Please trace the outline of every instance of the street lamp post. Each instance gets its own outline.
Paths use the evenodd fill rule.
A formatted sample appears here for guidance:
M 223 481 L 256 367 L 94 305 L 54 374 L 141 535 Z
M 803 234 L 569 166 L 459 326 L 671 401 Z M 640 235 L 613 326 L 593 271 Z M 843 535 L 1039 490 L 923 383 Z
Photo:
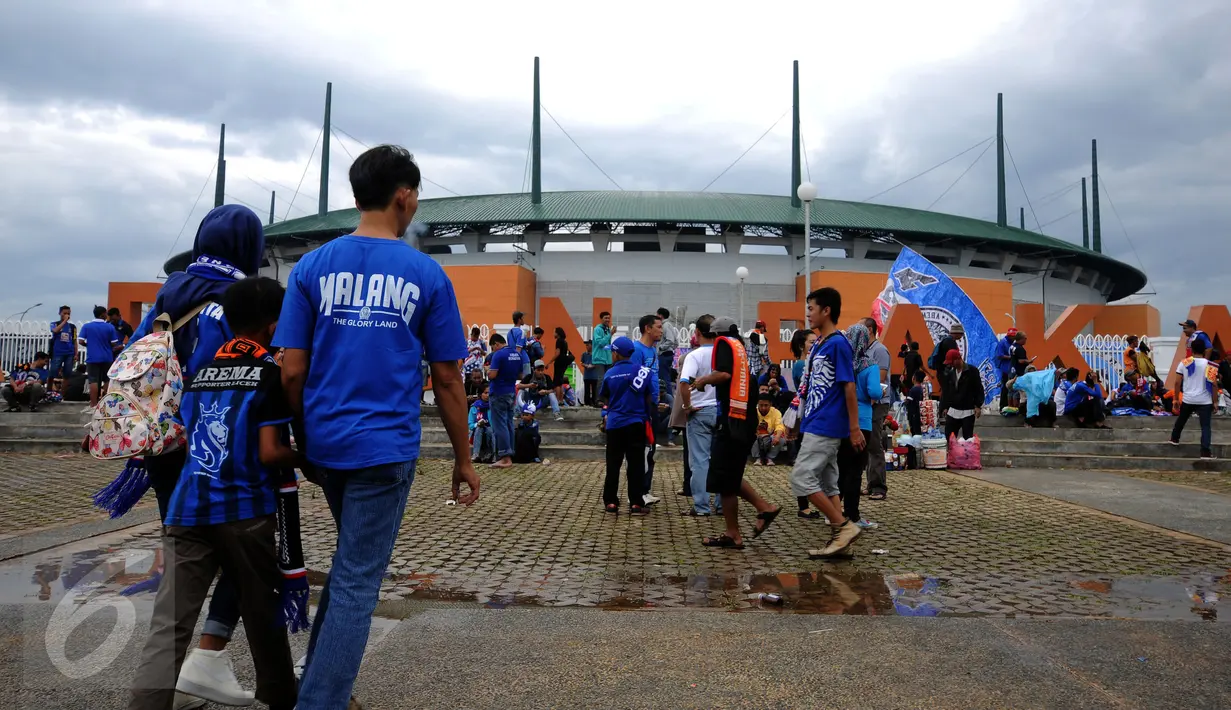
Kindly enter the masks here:
M 804 323 L 807 328 L 807 312 L 806 303 L 807 295 L 811 293 L 810 282 L 811 270 L 810 266 L 811 240 L 811 203 L 817 195 L 817 187 L 809 182 L 803 182 L 797 189 L 797 196 L 803 202 L 804 212 L 804 236 L 805 304 L 805 314 Z
M 39 307 L 43 305 L 42 303 L 36 303 L 19 313 L 12 315 L 16 316 L 16 320 L 22 320 L 29 311 L 35 308 Z M 13 319 L 13 316 L 10 316 L 9 320 Z
M 739 266 L 736 271 L 736 275 L 740 282 L 739 297 L 740 302 L 739 311 L 739 325 L 742 336 L 744 330 L 743 326 L 745 293 L 745 282 L 749 274 L 749 270 L 743 266 Z

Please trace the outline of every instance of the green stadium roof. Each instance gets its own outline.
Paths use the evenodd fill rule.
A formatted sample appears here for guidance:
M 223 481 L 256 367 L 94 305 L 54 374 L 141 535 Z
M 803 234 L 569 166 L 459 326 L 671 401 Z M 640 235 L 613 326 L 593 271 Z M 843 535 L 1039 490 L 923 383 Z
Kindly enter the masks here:
M 528 193 L 498 194 L 422 199 L 414 222 L 440 226 L 474 226 L 525 223 L 664 223 L 727 224 L 787 228 L 803 233 L 803 210 L 785 196 L 696 192 L 573 191 L 569 192 L 543 192 L 541 204 L 533 204 Z M 1105 255 L 1053 237 L 977 219 L 895 206 L 820 199 L 812 201 L 813 228 L 880 232 L 914 240 L 990 246 L 1013 252 L 1046 251 L 1064 256 L 1066 264 L 1087 266 L 1111 278 L 1113 285 L 1111 300 L 1131 295 L 1146 286 L 1146 276 L 1140 270 Z M 266 229 L 267 243 L 328 237 L 352 231 L 358 223 L 358 210 L 348 209 L 281 222 Z M 173 267 L 186 263 L 181 254 L 167 263 Z

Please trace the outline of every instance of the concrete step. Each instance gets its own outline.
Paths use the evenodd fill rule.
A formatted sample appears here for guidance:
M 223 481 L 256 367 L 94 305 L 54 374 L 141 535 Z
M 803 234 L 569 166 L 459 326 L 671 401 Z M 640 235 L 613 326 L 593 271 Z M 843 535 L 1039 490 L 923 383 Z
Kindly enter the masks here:
M 20 439 L 71 438 L 75 436 L 79 439 L 85 436 L 86 431 L 84 427 L 80 425 L 35 424 L 22 426 L 7 424 L 4 420 L 0 420 L 0 439 Z
M 594 422 L 601 418 L 601 410 L 590 407 L 562 407 L 561 412 L 567 422 L 575 421 Z M 423 418 L 434 418 L 439 420 L 438 408 L 433 405 L 426 405 L 421 408 L 421 414 Z M 538 417 L 540 421 L 553 417 L 549 407 L 539 411 Z
M 1114 429 L 1171 430 L 1175 422 L 1175 417 L 1138 416 L 1134 417 L 1126 417 L 1112 416 L 1105 421 Z M 1007 417 L 991 415 L 984 415 L 976 422 L 979 428 L 1024 428 L 1024 417 Z M 1214 416 L 1212 420 L 1212 431 L 1231 434 L 1231 416 Z M 1061 429 L 1078 429 L 1069 418 L 1061 416 L 1056 423 Z M 1199 424 L 1193 417 L 1185 428 Z
M 1164 443 L 1169 440 L 1172 429 L 1115 428 L 1111 429 L 1043 428 L 1008 427 L 986 427 L 976 423 L 976 431 L 982 436 L 1008 440 L 1043 440 L 1058 443 L 1073 441 L 1123 441 Z M 1196 442 L 1200 437 L 1200 427 L 1198 422 L 1190 421 L 1181 436 L 1181 440 Z M 1212 429 L 1212 443 L 1217 444 L 1231 445 L 1231 432 Z
M 81 451 L 82 435 L 74 438 L 0 438 L 0 453 L 72 453 Z
M 983 453 L 1076 454 L 1123 458 L 1140 457 L 1165 458 L 1197 458 L 1200 454 L 1200 444 L 1192 437 L 1185 437 L 1185 442 L 1175 447 L 1165 440 L 1145 442 L 1138 440 L 1098 440 L 1092 441 L 1078 440 L 1012 439 L 980 436 Z M 1213 454 L 1221 458 L 1231 458 L 1231 445 L 1215 444 L 1211 446 Z
M 0 425 L 11 426 L 44 425 L 59 426 L 75 426 L 80 427 L 89 421 L 90 416 L 80 413 L 80 406 L 71 410 L 48 407 L 35 412 L 24 411 L 20 412 L 5 412 L 0 409 Z
M 983 467 L 1130 471 L 1204 471 L 1224 473 L 1231 473 L 1231 459 L 1209 459 L 1172 457 L 1108 456 L 1081 454 L 1043 453 L 993 453 L 983 452 L 982 463 Z
M 572 446 L 568 445 L 553 445 L 545 443 L 539 447 L 543 458 L 549 460 L 570 460 L 601 461 L 605 460 L 605 447 L 601 445 Z M 421 458 L 452 459 L 452 448 L 446 443 L 430 443 L 424 442 L 421 446 L 420 452 Z M 682 462 L 682 446 L 659 447 L 656 454 L 656 461 L 663 461 Z
M 606 443 L 603 434 L 595 427 L 580 429 L 549 429 L 540 424 L 540 428 L 544 444 L 567 446 L 602 446 Z M 448 437 L 444 427 L 425 427 L 422 431 L 422 443 L 433 443 L 448 444 Z

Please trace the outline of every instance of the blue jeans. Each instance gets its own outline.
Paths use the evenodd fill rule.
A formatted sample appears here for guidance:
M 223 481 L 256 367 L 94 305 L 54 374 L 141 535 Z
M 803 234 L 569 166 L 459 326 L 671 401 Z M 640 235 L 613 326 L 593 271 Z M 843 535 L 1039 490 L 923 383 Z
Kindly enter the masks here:
M 551 392 L 545 395 L 525 394 L 524 397 L 525 401 L 535 404 L 536 409 L 541 409 L 545 400 L 547 401 L 554 415 L 560 416 L 560 408 L 558 400 L 554 392 Z
M 689 420 L 686 429 L 688 448 L 689 466 L 691 470 L 690 486 L 694 504 L 694 511 L 698 514 L 711 514 L 710 495 L 707 491 L 707 482 L 710 459 L 711 446 L 716 426 L 718 412 L 716 406 L 701 407 Z
M 319 469 L 322 476 L 321 486 L 337 528 L 337 544 L 330 571 L 320 597 L 309 640 L 306 669 L 300 688 L 297 707 L 301 710 L 333 710 L 346 707 L 362 660 L 381 583 L 392 554 L 415 473 L 416 461 L 411 461 L 352 470 Z
M 491 424 L 495 437 L 497 458 L 511 457 L 514 451 L 514 440 L 513 436 L 515 395 L 511 394 L 491 395 L 489 399 L 491 410 Z
M 59 378 L 66 379 L 72 374 L 73 353 L 52 356 L 48 373 L 48 385 L 51 380 Z
M 486 442 L 494 454 L 495 448 L 494 435 L 489 422 L 489 426 L 476 426 L 473 432 L 473 439 L 471 455 L 471 459 L 477 459 L 480 455 L 484 442 Z

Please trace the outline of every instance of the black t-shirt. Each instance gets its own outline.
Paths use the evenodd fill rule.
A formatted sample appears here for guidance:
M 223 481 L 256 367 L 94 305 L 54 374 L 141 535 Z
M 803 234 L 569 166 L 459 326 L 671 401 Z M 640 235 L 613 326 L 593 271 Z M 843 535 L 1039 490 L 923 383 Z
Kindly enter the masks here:
M 121 319 L 120 324 L 112 324 L 120 335 L 122 343 L 127 343 L 135 331 L 130 324 Z
M 903 381 L 908 382 L 913 381 L 913 373 L 923 368 L 923 360 L 918 351 L 909 351 L 903 356 L 904 364 L 904 372 Z
M 1011 359 L 1015 373 L 1019 377 L 1024 374 L 1029 364 L 1027 352 L 1023 345 L 1015 344 L 1012 350 Z
M 569 349 L 567 339 L 563 338 L 556 338 L 556 348 L 557 352 L 556 363 L 563 363 L 563 366 L 566 367 L 573 362 L 574 359 Z M 561 365 L 557 364 L 558 368 Z

